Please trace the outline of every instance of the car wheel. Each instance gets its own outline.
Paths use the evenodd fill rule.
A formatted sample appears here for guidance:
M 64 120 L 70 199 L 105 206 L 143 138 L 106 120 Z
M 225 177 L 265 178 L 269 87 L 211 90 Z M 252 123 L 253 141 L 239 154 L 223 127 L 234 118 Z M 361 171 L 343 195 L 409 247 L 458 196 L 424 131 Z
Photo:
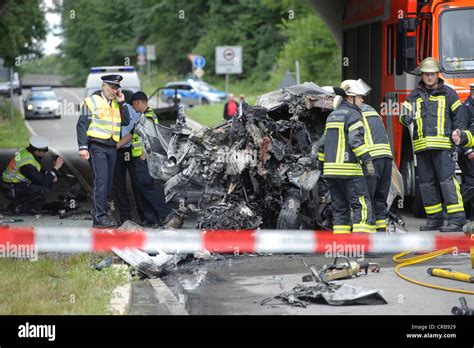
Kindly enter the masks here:
M 209 103 L 210 102 L 206 99 L 202 99 L 202 105 L 208 105 Z

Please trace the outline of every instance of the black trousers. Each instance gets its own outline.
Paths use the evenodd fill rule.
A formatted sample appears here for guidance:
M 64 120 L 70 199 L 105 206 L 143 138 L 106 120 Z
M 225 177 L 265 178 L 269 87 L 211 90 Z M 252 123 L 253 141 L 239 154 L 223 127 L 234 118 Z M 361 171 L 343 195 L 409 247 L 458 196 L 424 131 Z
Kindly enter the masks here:
M 462 153 L 458 153 L 458 164 L 462 172 L 463 182 L 461 186 L 461 190 L 463 194 L 470 189 L 474 189 L 474 160 L 470 160 L 466 155 L 465 157 Z M 470 219 L 473 220 L 474 218 L 474 197 L 468 202 L 464 203 L 469 204 L 470 208 Z
M 12 200 L 18 212 L 23 213 L 31 212 L 33 208 L 34 209 L 40 210 L 43 206 L 50 190 L 48 187 L 34 184 L 22 183 L 17 184 L 9 185 L 9 193 L 7 194 L 8 198 Z
M 416 154 L 417 164 L 417 172 L 420 182 L 420 190 L 427 218 L 437 223 L 443 221 L 443 210 L 441 196 L 444 202 L 449 222 L 453 224 L 460 225 L 465 224 L 465 215 L 463 203 L 459 185 L 455 177 L 455 164 L 450 150 L 427 150 Z
M 95 222 L 97 222 L 107 216 L 107 201 L 112 189 L 112 185 L 115 165 L 117 155 L 117 151 L 116 147 L 109 146 L 94 142 L 89 143 L 90 156 L 89 161 L 93 177 L 92 208 L 92 217 Z
M 388 209 L 387 200 L 391 184 L 392 163 L 392 159 L 387 157 L 382 157 L 373 159 L 373 163 L 375 171 L 375 176 L 372 177 L 366 176 L 367 184 L 373 209 L 373 214 L 375 218 L 376 228 L 381 231 L 386 229 L 386 221 Z
M 328 184 L 331 197 L 331 202 L 333 209 L 333 231 L 335 234 L 344 233 L 359 232 L 371 233 L 375 231 L 375 220 L 372 214 L 372 208 L 365 178 L 361 176 L 360 177 L 340 178 L 326 178 Z M 352 210 L 352 220 L 351 217 L 351 208 Z
M 131 220 L 131 213 L 130 202 L 127 189 L 127 172 L 131 179 L 133 178 L 133 166 L 131 152 L 131 147 L 126 148 L 120 148 L 117 152 L 117 156 L 113 180 L 113 189 L 117 203 L 121 221 Z M 141 207 L 142 205 L 141 199 L 136 180 L 131 180 L 131 185 L 136 204 L 138 216 L 142 222 L 144 219 L 144 214 Z
M 163 194 L 155 187 L 153 178 L 150 175 L 148 171 L 148 165 L 146 160 L 142 160 L 138 157 L 134 157 L 132 160 L 134 169 L 134 172 L 132 180 L 136 180 L 141 197 L 145 223 L 157 224 L 168 215 L 173 212 L 170 206 L 165 201 Z

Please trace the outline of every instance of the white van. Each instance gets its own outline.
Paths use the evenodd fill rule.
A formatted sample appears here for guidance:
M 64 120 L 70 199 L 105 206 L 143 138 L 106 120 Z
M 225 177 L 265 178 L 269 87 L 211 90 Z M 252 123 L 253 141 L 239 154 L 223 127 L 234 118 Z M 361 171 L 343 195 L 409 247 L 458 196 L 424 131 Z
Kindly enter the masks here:
M 124 94 L 128 98 L 134 93 L 141 90 L 141 84 L 137 72 L 133 66 L 104 66 L 102 67 L 92 67 L 89 74 L 86 82 L 85 91 L 85 95 L 86 97 L 91 95 L 97 91 L 101 90 L 102 82 L 101 78 L 103 75 L 114 74 L 119 74 L 124 78 L 121 82 L 121 89 Z

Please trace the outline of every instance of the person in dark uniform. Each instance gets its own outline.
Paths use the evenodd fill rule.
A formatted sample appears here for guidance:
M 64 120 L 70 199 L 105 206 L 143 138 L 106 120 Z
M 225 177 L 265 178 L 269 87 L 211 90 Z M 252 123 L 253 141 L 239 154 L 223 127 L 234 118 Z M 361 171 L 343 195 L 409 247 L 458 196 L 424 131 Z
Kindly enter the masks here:
M 386 222 L 388 211 L 387 200 L 391 184 L 392 164 L 393 157 L 387 133 L 381 117 L 375 109 L 368 105 L 363 103 L 360 107 L 362 114 L 365 127 L 364 135 L 365 143 L 369 150 L 375 170 L 375 175 L 371 177 L 366 178 L 374 214 L 377 232 L 386 232 L 387 227 Z
M 364 141 L 364 122 L 359 106 L 363 101 L 362 97 L 368 93 L 366 86 L 362 81 L 348 80 L 342 82 L 341 88 L 334 88 L 335 93 L 337 94 L 334 111 L 328 116 L 325 127 L 325 131 L 318 144 L 318 154 L 319 168 L 323 170 L 323 175 L 328 183 L 333 210 L 333 234 L 360 233 L 375 233 L 375 221 L 372 211 L 371 202 L 362 166 L 365 167 L 367 175 L 372 176 L 376 173 L 368 149 Z M 353 213 L 351 222 L 351 208 Z
M 464 139 L 465 139 L 464 144 L 467 147 L 459 146 L 456 149 L 458 157 L 458 164 L 462 172 L 462 183 L 461 187 L 463 195 L 470 190 L 474 190 L 474 143 L 467 144 L 467 137 L 465 134 Z M 474 84 L 470 84 L 470 94 L 464 102 L 459 112 L 460 120 L 460 128 L 469 133 L 472 140 L 472 131 L 474 128 Z M 474 197 L 467 202 L 470 207 L 470 218 L 472 222 L 474 219 Z M 453 134 L 453 140 L 455 144 L 460 145 L 460 131 L 458 128 Z
M 132 142 L 132 159 L 134 175 L 134 179 L 137 183 L 143 205 L 142 208 L 144 212 L 145 224 L 155 226 L 159 225 L 172 228 L 178 228 L 182 226 L 183 222 L 183 216 L 172 210 L 170 206 L 166 203 L 163 195 L 154 185 L 154 181 L 148 171 L 148 165 L 142 141 L 134 128 L 132 136 L 127 136 Z M 158 124 L 158 119 L 155 113 L 148 105 L 148 96 L 143 92 L 140 91 L 133 94 L 131 98 L 131 102 L 134 109 L 145 117 L 147 121 Z
M 402 106 L 402 111 L 399 118 L 401 124 L 408 127 L 413 123 L 413 150 L 416 155 L 417 167 L 417 172 L 420 182 L 420 190 L 427 218 L 426 225 L 420 227 L 421 231 L 439 230 L 443 232 L 461 232 L 465 221 L 464 207 L 459 185 L 455 176 L 455 163 L 452 155 L 453 145 L 451 138 L 453 130 L 459 127 L 458 111 L 461 103 L 457 94 L 453 89 L 445 85 L 443 80 L 438 77 L 439 69 L 438 63 L 433 57 L 428 57 L 421 62 L 420 69 L 422 79 L 419 83 L 418 87 L 411 92 Z M 443 207 L 440 194 L 441 192 L 448 217 L 448 225 L 443 226 Z
M 127 134 L 131 134 L 140 114 L 136 112 L 130 104 L 130 99 L 133 93 L 130 93 L 130 95 L 126 97 L 127 106 L 130 116 L 130 124 L 122 127 L 122 138 L 117 144 L 117 158 L 114 172 L 113 183 L 113 190 L 117 204 L 120 217 L 120 225 L 128 220 L 132 220 L 130 202 L 127 187 L 127 172 L 130 178 L 130 179 L 134 178 L 131 148 L 132 143 Z M 130 180 L 132 190 L 136 205 L 138 215 L 141 221 L 145 220 L 140 194 L 138 189 L 137 180 Z
M 81 109 L 81 113 L 76 126 L 80 157 L 89 161 L 93 177 L 92 217 L 94 228 L 104 228 L 117 226 L 116 222 L 109 218 L 107 214 L 107 200 L 112 188 L 112 183 L 117 153 L 117 145 L 121 137 L 121 127 L 129 124 L 130 118 L 123 94 L 120 90 L 120 81 L 124 78 L 120 75 L 113 74 L 102 76 L 102 89 L 90 96 L 86 97 Z
M 57 180 L 57 173 L 65 161 L 60 157 L 55 160 L 53 170 L 47 171 L 42 169 L 41 162 L 48 152 L 48 146 L 49 142 L 47 138 L 36 135 L 30 138 L 30 144 L 27 148 L 17 152 L 10 162 L 8 166 L 2 174 L 3 190 L 8 198 L 12 200 L 11 209 L 15 214 L 30 213 L 35 213 L 41 209 L 52 186 Z

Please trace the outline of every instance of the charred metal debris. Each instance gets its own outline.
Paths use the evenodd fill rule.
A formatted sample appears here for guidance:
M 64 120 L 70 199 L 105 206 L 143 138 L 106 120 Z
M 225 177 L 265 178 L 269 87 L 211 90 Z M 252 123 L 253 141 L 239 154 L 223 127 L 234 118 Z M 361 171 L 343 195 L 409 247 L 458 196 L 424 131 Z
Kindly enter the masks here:
M 243 102 L 239 114 L 233 120 L 214 128 L 204 128 L 193 134 L 182 119 L 178 120 L 176 127 L 170 128 L 140 119 L 136 129 L 143 139 L 144 148 L 147 153 L 149 172 L 154 178 L 164 181 L 165 200 L 178 202 L 181 208 L 197 206 L 198 218 L 197 228 L 208 229 L 242 229 L 265 228 L 290 229 L 308 228 L 331 229 L 331 202 L 327 185 L 316 166 L 317 156 L 317 143 L 323 133 L 327 117 L 332 110 L 333 96 L 315 84 L 307 83 L 277 90 L 260 96 L 253 107 Z

